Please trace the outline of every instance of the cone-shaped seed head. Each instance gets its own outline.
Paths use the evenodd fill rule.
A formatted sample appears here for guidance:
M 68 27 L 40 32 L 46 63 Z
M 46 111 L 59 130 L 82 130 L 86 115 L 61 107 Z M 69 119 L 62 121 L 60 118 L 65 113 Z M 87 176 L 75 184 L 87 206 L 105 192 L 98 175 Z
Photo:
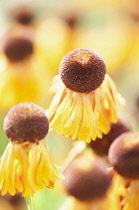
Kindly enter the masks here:
M 95 52 L 91 50 L 82 48 L 81 49 L 77 49 L 70 52 L 64 57 L 61 63 L 60 68 L 60 75 L 62 80 L 66 87 L 74 91 L 79 92 L 85 93 L 90 92 L 98 88 L 102 83 L 104 79 L 106 72 L 106 67 L 104 62 L 102 58 Z
M 33 11 L 31 11 L 31 8 L 24 6 L 18 6 L 18 7 L 13 9 L 11 13 L 12 17 L 19 23 L 25 25 L 27 25 L 31 23 L 34 18 Z
M 48 120 L 43 109 L 37 105 L 34 104 L 29 102 L 25 102 L 27 103 L 21 103 L 13 107 L 8 113 L 4 120 L 4 130 L 7 136 L 11 141 L 15 141 L 19 143 L 25 141 L 36 142 L 45 138 L 46 134 L 48 133 L 49 125 Z
M 135 132 L 136 133 L 131 132 L 127 132 L 119 136 L 111 145 L 109 150 L 108 157 L 110 163 L 119 174 L 127 178 L 134 179 L 139 179 L 139 133 Z
M 117 122 L 118 123 L 111 123 L 111 128 L 108 134 L 104 134 L 102 138 L 101 139 L 97 138 L 95 141 L 91 141 L 89 145 L 88 146 L 95 150 L 95 152 L 99 154 L 100 155 L 107 155 L 108 153 L 109 148 L 112 142 L 119 136 L 123 133 L 127 132 L 132 130 L 131 126 L 127 120 L 128 119 L 126 119 L 122 117 L 120 117 Z
M 82 200 L 89 200 L 97 198 L 99 198 L 105 195 L 109 187 L 110 187 L 112 176 L 111 172 L 107 170 L 108 166 L 102 159 L 98 158 L 93 158 L 89 159 L 85 156 L 81 156 L 80 158 L 75 159 L 72 163 L 67 169 L 65 173 L 64 186 L 67 193 L 73 196 L 77 199 Z
M 34 49 L 33 43 L 31 39 L 29 39 L 26 35 L 18 36 L 11 36 L 9 35 L 6 37 L 5 38 L 3 46 L 3 50 L 8 59 L 13 62 L 17 62 L 20 61 L 33 53 Z

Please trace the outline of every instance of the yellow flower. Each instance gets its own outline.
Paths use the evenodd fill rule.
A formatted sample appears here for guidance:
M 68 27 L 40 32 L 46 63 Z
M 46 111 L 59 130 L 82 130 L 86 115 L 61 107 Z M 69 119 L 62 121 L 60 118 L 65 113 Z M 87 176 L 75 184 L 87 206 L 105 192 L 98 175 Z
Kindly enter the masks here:
M 139 190 L 139 163 L 138 159 L 139 151 L 139 133 L 137 132 L 126 132 L 118 137 L 112 144 L 110 147 L 108 157 L 110 163 L 117 172 L 121 178 L 122 179 L 129 184 L 126 186 L 126 190 L 124 198 L 124 205 L 122 209 L 125 210 L 138 210 L 139 208 L 138 196 Z
M 50 18 L 44 22 L 44 21 L 41 23 L 37 29 L 36 34 L 36 41 L 37 51 L 39 55 L 44 62 L 48 67 L 49 73 L 55 75 L 55 72 L 57 72 L 58 66 L 60 61 L 66 52 L 65 49 L 65 45 L 67 37 L 65 36 L 67 36 L 66 32 L 67 28 L 64 22 L 59 19 L 54 18 Z M 54 35 L 57 34 L 56 36 Z
M 119 110 L 122 106 L 124 104 L 124 100 L 117 91 L 116 87 L 114 83 L 110 77 L 106 73 L 106 69 L 105 64 L 101 57 L 95 52 L 91 50 L 87 49 L 76 49 L 67 54 L 62 61 L 60 67 L 60 77 L 62 78 L 57 77 L 53 88 L 55 93 L 54 98 L 47 112 L 48 117 L 50 122 L 50 128 L 55 129 L 64 136 L 68 136 L 72 139 L 85 140 L 89 143 L 91 139 L 102 138 L 102 134 L 108 133 L 110 129 L 110 122 L 116 123 L 117 119 L 117 115 Z
M 2 99 L 0 103 L 0 109 L 8 109 L 18 103 L 25 101 L 30 101 L 35 103 L 39 102 L 44 99 L 45 86 L 46 82 L 43 82 L 44 75 L 43 71 L 44 67 L 40 61 L 36 57 L 34 43 L 33 31 L 26 27 L 17 27 L 12 29 L 5 37 L 3 41 L 3 47 L 2 45 L 3 51 L 0 55 L 0 98 Z
M 0 178 L 1 194 L 4 195 L 8 192 L 13 195 L 17 192 L 22 192 L 22 196 L 33 196 L 36 192 L 44 189 L 44 185 L 49 188 L 53 188 L 56 178 L 62 178 L 62 176 L 59 172 L 56 167 L 53 163 L 49 154 L 46 146 L 42 140 L 44 139 L 48 131 L 49 127 L 48 120 L 43 110 L 38 106 L 32 103 L 26 102 L 28 103 L 21 103 L 13 107 L 8 113 L 4 121 L 4 130 L 7 136 L 10 141 L 7 146 L 4 153 L 1 158 L 0 163 Z
M 113 174 L 111 170 L 104 160 L 99 157 L 93 155 L 89 155 L 89 153 L 85 153 L 77 156 L 66 169 L 65 172 L 65 179 L 63 183 L 64 188 L 67 193 L 69 196 L 65 203 L 58 209 L 61 210 L 78 210 L 76 209 L 87 210 L 94 209 L 111 210 L 112 205 L 114 210 L 121 210 L 120 206 L 119 191 L 114 190 L 114 186 L 115 182 L 113 183 Z M 118 181 L 118 184 L 121 184 L 118 179 L 114 180 L 114 181 Z
M 38 57 L 44 62 L 44 64 L 49 72 L 48 73 L 53 76 L 57 74 L 58 67 L 61 60 L 66 53 L 75 48 L 76 31 L 75 29 L 76 29 L 75 23 L 77 19 L 75 15 L 74 14 L 70 16 L 69 17 L 70 13 L 66 13 L 65 17 L 61 18 L 56 17 L 52 17 L 48 18 L 41 22 L 36 31 L 36 44 Z

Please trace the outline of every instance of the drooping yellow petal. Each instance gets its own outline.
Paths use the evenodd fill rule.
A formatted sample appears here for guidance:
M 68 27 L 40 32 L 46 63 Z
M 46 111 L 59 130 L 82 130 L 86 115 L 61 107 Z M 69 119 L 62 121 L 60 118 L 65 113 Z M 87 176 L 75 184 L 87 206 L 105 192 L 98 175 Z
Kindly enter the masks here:
M 114 174 L 111 187 L 107 196 L 107 205 L 109 206 L 108 210 L 112 210 L 111 209 L 112 206 L 114 210 L 120 210 L 124 208 L 122 208 L 123 204 L 121 198 L 124 198 L 125 196 L 126 190 L 125 186 L 125 182 L 123 178 L 114 171 Z
M 124 205 L 123 210 L 138 210 L 139 208 L 139 201 L 138 197 L 139 193 L 139 180 L 132 180 L 129 187 L 126 192 L 125 198 L 125 202 Z
M 82 125 L 81 123 L 80 128 L 78 134 L 78 138 L 79 140 L 83 140 L 86 139 L 87 143 L 90 143 L 91 139 L 92 127 L 95 126 L 93 122 L 93 114 L 91 105 L 88 95 L 87 98 L 85 93 L 83 94 L 82 95 L 83 111 L 83 116 Z
M 42 142 L 40 142 L 40 147 L 42 152 L 43 158 L 45 162 L 45 169 L 46 167 L 48 171 L 45 170 L 46 174 L 47 172 L 47 177 L 44 176 L 44 178 L 49 178 L 50 181 L 54 182 L 56 178 L 61 179 L 63 179 L 63 177 L 60 173 L 57 168 L 52 161 L 50 156 L 44 143 Z
M 85 140 L 89 143 L 91 139 L 94 140 L 97 138 L 101 138 L 103 134 L 107 134 L 110 129 L 110 123 L 114 123 L 117 121 L 118 113 L 124 103 L 124 100 L 117 91 L 115 86 L 110 77 L 107 74 L 102 84 L 102 85 L 95 90 L 89 93 L 83 93 L 75 92 L 67 88 L 62 88 L 62 93 L 60 88 L 58 92 L 58 87 L 54 94 L 56 94 L 52 103 L 47 111 L 51 129 L 55 129 L 64 136 L 68 136 L 72 139 Z M 56 102 L 55 98 L 59 97 L 59 92 L 60 90 L 60 99 Z M 59 84 L 63 82 L 59 78 Z
M 39 191 L 43 190 L 43 186 L 40 184 L 41 185 L 37 185 L 36 179 L 36 175 L 38 172 L 38 156 L 40 156 L 40 150 L 39 150 L 37 145 L 36 144 L 32 144 L 31 149 L 29 152 L 29 162 L 28 175 L 28 179 L 31 187 L 34 191 L 38 190 Z
M 22 192 L 23 190 L 23 186 L 21 181 L 20 178 L 22 174 L 22 170 L 21 159 L 20 151 L 21 152 L 20 144 L 14 144 L 14 148 L 15 154 L 14 153 L 15 162 L 14 160 L 15 168 L 15 178 L 14 176 L 15 185 L 17 192 Z
M 4 195 L 7 193 L 8 190 L 10 194 L 13 195 L 14 195 L 16 191 L 15 192 L 14 181 L 14 175 L 13 171 L 14 167 L 13 166 L 13 162 L 14 156 L 12 148 L 11 149 L 10 144 L 7 150 L 9 154 L 7 156 L 6 154 L 6 159 L 5 166 L 3 166 L 5 171 L 4 180 L 1 190 L 1 194 Z M 1 169 L 2 171 L 2 168 Z
M 33 195 L 35 192 L 35 190 L 31 188 L 28 176 L 28 170 L 30 166 L 29 165 L 29 156 L 28 145 L 22 145 L 21 150 L 21 154 L 20 152 L 21 158 L 21 164 L 22 168 L 21 181 L 23 185 L 23 196 Z
M 80 123 L 82 120 L 82 109 L 81 96 L 79 94 L 75 93 L 74 92 L 74 97 L 71 109 L 71 115 L 67 122 L 66 123 L 64 127 L 64 133 L 62 133 L 66 136 L 70 136 L 72 139 L 76 139 L 80 125 L 79 121 Z M 72 130 L 71 128 L 72 125 Z
M 14 162 L 14 149 L 10 148 L 9 155 L 7 160 L 7 164 L 6 166 L 7 170 L 5 174 L 5 181 L 7 181 L 7 188 L 10 194 L 13 195 L 14 195 L 16 191 L 14 183 L 15 169 L 15 164 L 13 164 Z
M 7 161 L 9 153 L 10 145 L 11 144 L 8 144 L 1 159 L 0 160 L 0 187 L 2 188 L 4 181 L 5 176 L 6 166 L 5 168 Z
M 36 143 L 27 142 L 15 143 L 9 143 L 0 161 L 0 180 L 1 194 L 3 195 L 7 193 L 8 192 L 12 195 L 13 195 L 17 192 L 22 192 L 22 196 L 32 196 L 38 191 L 40 191 L 44 189 L 44 185 L 45 185 L 50 188 L 54 187 L 55 180 L 58 178 L 59 179 L 63 178 L 63 177 L 58 170 L 52 161 L 50 156 L 45 145 L 41 140 L 40 142 Z
M 63 128 L 64 125 L 68 119 L 70 114 L 70 110 L 72 101 L 72 91 L 70 91 L 66 96 L 57 109 L 55 113 L 55 115 L 51 123 L 52 126 L 57 129 L 58 133 L 59 132 L 61 131 L 61 127 Z M 65 113 L 64 117 L 62 114 L 61 116 L 61 113 Z M 61 123 L 59 125 L 59 119 Z M 65 111 L 68 110 L 69 110 L 69 112 Z
M 59 104 L 62 97 L 63 91 L 63 89 L 60 89 L 59 93 L 55 95 L 53 101 L 51 105 L 51 108 L 49 112 L 46 111 L 47 116 L 49 116 L 49 118 L 53 117 L 54 114 Z
M 40 155 L 38 163 L 39 166 L 37 171 L 39 172 L 36 174 L 36 184 L 40 186 L 41 186 L 42 182 L 43 182 L 44 172 L 45 162 L 43 160 L 43 156 L 41 152 Z

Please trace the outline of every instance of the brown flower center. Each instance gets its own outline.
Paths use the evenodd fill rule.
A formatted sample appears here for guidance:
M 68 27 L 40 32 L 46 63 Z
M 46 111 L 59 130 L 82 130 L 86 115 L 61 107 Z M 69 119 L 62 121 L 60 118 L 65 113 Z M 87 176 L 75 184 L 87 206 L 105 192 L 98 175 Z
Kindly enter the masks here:
M 4 123 L 4 130 L 8 138 L 12 141 L 23 142 L 25 141 L 36 142 L 40 140 L 44 139 L 48 131 L 49 127 L 48 119 L 47 118 L 42 108 L 32 103 L 27 102 L 25 103 L 21 103 L 15 106 L 10 110 L 5 118 Z
M 25 25 L 29 25 L 32 21 L 34 18 L 33 11 L 31 11 L 31 8 L 23 6 L 19 6 L 21 7 L 18 7 L 14 9 L 13 8 L 12 14 L 13 18 L 18 22 L 21 24 Z
M 34 50 L 34 48 L 32 40 L 27 37 L 26 38 L 23 34 L 23 36 L 16 37 L 12 36 L 7 36 L 7 37 L 4 42 L 3 49 L 4 52 L 9 60 L 13 62 L 16 62 L 21 60 L 32 54 Z
M 108 166 L 102 159 L 98 158 L 92 158 L 90 159 L 84 155 L 80 157 L 79 157 L 72 162 L 65 172 L 65 178 L 63 181 L 64 187 L 67 193 L 75 197 L 75 198 L 83 201 L 88 200 L 99 198 L 105 195 L 105 194 L 109 187 L 111 183 L 112 175 L 112 173 L 106 170 Z
M 131 126 L 127 120 L 125 118 L 121 117 L 120 117 L 117 122 L 118 123 L 111 123 L 111 128 L 108 134 L 104 134 L 102 138 L 98 138 L 94 141 L 91 141 L 90 144 L 87 145 L 97 152 L 100 155 L 108 155 L 108 151 L 110 146 L 115 139 L 123 133 L 127 132 L 132 130 Z
M 64 57 L 61 63 L 60 68 L 60 75 L 62 80 L 66 87 L 74 91 L 85 93 L 90 92 L 98 88 L 102 83 L 104 79 L 106 72 L 106 67 L 104 62 L 102 58 L 95 52 L 91 50 L 82 48 L 84 49 L 77 49 L 70 52 Z
M 139 179 L 139 163 L 138 159 L 139 155 L 139 133 L 137 132 L 126 132 L 118 137 L 111 145 L 109 151 L 108 158 L 110 163 L 119 174 L 127 178 L 134 179 Z

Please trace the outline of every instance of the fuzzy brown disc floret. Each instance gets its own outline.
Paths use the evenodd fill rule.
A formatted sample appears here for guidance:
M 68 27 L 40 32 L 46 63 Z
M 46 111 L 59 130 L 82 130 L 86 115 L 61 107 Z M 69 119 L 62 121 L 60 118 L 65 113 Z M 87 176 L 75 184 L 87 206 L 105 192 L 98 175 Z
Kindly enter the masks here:
M 65 173 L 65 178 L 63 182 L 64 183 L 64 187 L 67 193 L 73 196 L 77 199 L 84 201 L 86 200 L 90 200 L 98 198 L 100 198 L 105 195 L 109 187 L 110 187 L 112 176 L 111 172 L 107 170 L 108 166 L 102 159 L 98 158 L 93 159 L 89 159 L 84 156 L 83 156 L 72 162 L 71 164 L 67 169 Z
M 108 134 L 104 134 L 102 138 L 98 138 L 94 141 L 91 141 L 89 145 L 88 146 L 92 148 L 97 153 L 100 155 L 107 155 L 108 153 L 109 148 L 113 141 L 119 136 L 123 133 L 127 132 L 132 130 L 131 126 L 127 120 L 128 119 L 122 118 L 124 117 L 119 117 L 118 121 L 116 122 L 118 123 L 111 123 L 110 128 L 111 126 L 111 128 Z
M 25 58 L 33 53 L 34 49 L 33 43 L 31 39 L 24 35 L 22 36 L 10 36 L 10 35 L 5 38 L 3 46 L 3 50 L 8 59 L 13 62 L 17 62 Z
M 16 8 L 11 12 L 13 14 L 11 14 L 14 19 L 21 24 L 26 25 L 30 24 L 34 18 L 33 11 L 32 13 L 31 8 L 23 6 L 20 6 Z
M 15 141 L 19 143 L 22 142 L 28 141 L 32 142 L 36 142 L 45 138 L 46 134 L 48 133 L 49 125 L 48 120 L 43 109 L 37 105 L 34 104 L 29 102 L 25 102 L 27 103 L 21 103 L 13 107 L 8 113 L 4 120 L 4 130 L 7 136 L 11 141 Z
M 62 80 L 66 87 L 74 91 L 84 93 L 90 92 L 98 88 L 102 83 L 104 79 L 106 72 L 106 67 L 104 62 L 102 58 L 94 51 L 88 49 L 82 48 L 71 51 L 67 54 L 63 59 L 60 65 L 60 75 Z
M 73 13 L 75 12 L 71 12 L 67 14 L 66 14 L 63 18 L 69 27 L 70 28 L 72 29 L 75 28 L 76 25 L 78 20 L 77 14 Z
M 139 160 L 138 162 L 139 156 L 139 133 L 135 132 L 128 132 L 119 136 L 111 145 L 109 151 L 108 158 L 110 163 L 118 173 L 124 177 L 132 179 L 139 179 Z

